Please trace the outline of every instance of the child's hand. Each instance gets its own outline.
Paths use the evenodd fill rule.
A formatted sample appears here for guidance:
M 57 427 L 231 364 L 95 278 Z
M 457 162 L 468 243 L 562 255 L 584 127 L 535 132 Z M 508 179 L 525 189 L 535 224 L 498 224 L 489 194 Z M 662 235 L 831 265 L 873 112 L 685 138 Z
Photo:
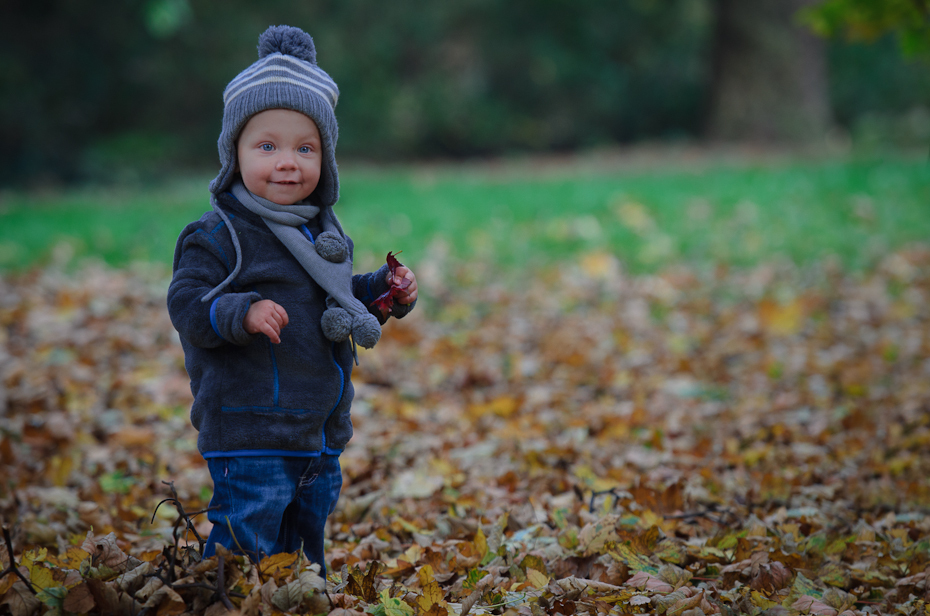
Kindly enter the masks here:
M 261 300 L 251 305 L 243 322 L 244 329 L 251 334 L 264 333 L 274 344 L 280 344 L 280 332 L 289 322 L 288 315 L 282 306 L 270 300 Z
M 404 280 L 409 281 L 409 284 L 395 295 L 395 299 L 402 304 L 408 305 L 414 302 L 417 298 L 417 285 L 416 278 L 413 272 L 406 267 L 402 265 L 395 269 L 393 277 L 389 273 L 386 279 L 386 283 L 399 287 L 404 287 Z

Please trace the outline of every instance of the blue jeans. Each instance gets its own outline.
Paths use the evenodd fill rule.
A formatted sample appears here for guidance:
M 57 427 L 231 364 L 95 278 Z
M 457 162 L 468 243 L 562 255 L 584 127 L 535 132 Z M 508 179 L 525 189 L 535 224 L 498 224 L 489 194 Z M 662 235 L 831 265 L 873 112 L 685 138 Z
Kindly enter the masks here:
M 215 487 L 208 518 L 214 525 L 206 544 L 204 557 L 214 556 L 217 542 L 235 553 L 244 553 L 257 562 L 264 556 L 298 551 L 302 547 L 308 559 L 319 564 L 324 572 L 324 530 L 327 517 L 335 508 L 342 485 L 341 469 L 338 456 L 324 454 L 317 457 L 245 457 L 211 458 L 206 461 Z

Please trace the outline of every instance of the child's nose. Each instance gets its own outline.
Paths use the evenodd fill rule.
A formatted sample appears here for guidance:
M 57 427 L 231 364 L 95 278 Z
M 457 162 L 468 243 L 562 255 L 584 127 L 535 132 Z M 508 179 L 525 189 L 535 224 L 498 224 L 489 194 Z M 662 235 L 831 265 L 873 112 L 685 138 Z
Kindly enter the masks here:
M 276 166 L 279 170 L 291 169 L 296 167 L 296 162 L 293 156 L 287 155 L 283 155 L 278 158 Z

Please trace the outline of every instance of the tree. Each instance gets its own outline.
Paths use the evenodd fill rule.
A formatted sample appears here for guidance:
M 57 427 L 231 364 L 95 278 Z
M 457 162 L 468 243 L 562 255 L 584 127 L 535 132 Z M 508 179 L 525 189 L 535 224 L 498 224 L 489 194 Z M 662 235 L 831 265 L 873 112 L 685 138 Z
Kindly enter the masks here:
M 833 36 L 842 33 L 850 40 L 871 42 L 891 32 L 897 36 L 900 48 L 905 55 L 912 56 L 921 55 L 930 57 L 930 2 L 925 0 L 842 0 L 823 0 L 818 4 L 801 11 L 801 19 L 816 32 L 824 36 Z
M 710 138 L 728 141 L 780 142 L 787 143 L 807 141 L 823 136 L 831 126 L 823 42 L 797 23 L 795 14 L 811 0 L 714 0 L 714 42 L 707 133 Z

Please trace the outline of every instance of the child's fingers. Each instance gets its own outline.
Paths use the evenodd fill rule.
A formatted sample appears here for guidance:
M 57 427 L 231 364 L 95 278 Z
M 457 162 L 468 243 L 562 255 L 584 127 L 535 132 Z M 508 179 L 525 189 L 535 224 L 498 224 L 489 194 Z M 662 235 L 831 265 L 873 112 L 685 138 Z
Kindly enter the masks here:
M 417 299 L 417 288 L 416 277 L 410 269 L 404 266 L 399 266 L 394 271 L 393 277 L 389 272 L 386 278 L 386 282 L 394 287 L 394 296 L 399 303 L 404 304 L 411 304 Z
M 403 290 L 397 296 L 399 302 L 403 304 L 410 304 L 417 299 L 417 287 L 416 278 L 412 271 L 403 266 L 396 269 L 393 284 Z
M 405 278 L 409 278 L 412 273 L 409 269 L 404 266 L 399 266 L 401 267 L 396 268 L 394 274 L 393 279 L 389 274 L 388 279 L 389 284 L 400 285 L 402 284 Z
M 279 344 L 281 342 L 280 337 L 280 327 L 274 319 L 268 319 L 261 324 L 260 331 L 263 333 L 275 344 Z
M 272 309 L 272 315 L 279 327 L 282 328 L 289 323 L 289 318 L 284 308 L 278 304 L 274 303 Z
M 417 288 L 417 284 L 415 279 L 413 279 L 405 290 L 403 294 L 399 299 L 400 303 L 405 304 L 410 304 L 414 302 L 417 298 L 418 294 Z
M 289 321 L 288 316 L 283 307 L 270 300 L 261 300 L 251 306 L 245 318 L 244 327 L 248 333 L 255 334 L 261 333 L 265 335 L 276 344 L 280 343 L 280 333 L 282 328 L 287 325 Z

